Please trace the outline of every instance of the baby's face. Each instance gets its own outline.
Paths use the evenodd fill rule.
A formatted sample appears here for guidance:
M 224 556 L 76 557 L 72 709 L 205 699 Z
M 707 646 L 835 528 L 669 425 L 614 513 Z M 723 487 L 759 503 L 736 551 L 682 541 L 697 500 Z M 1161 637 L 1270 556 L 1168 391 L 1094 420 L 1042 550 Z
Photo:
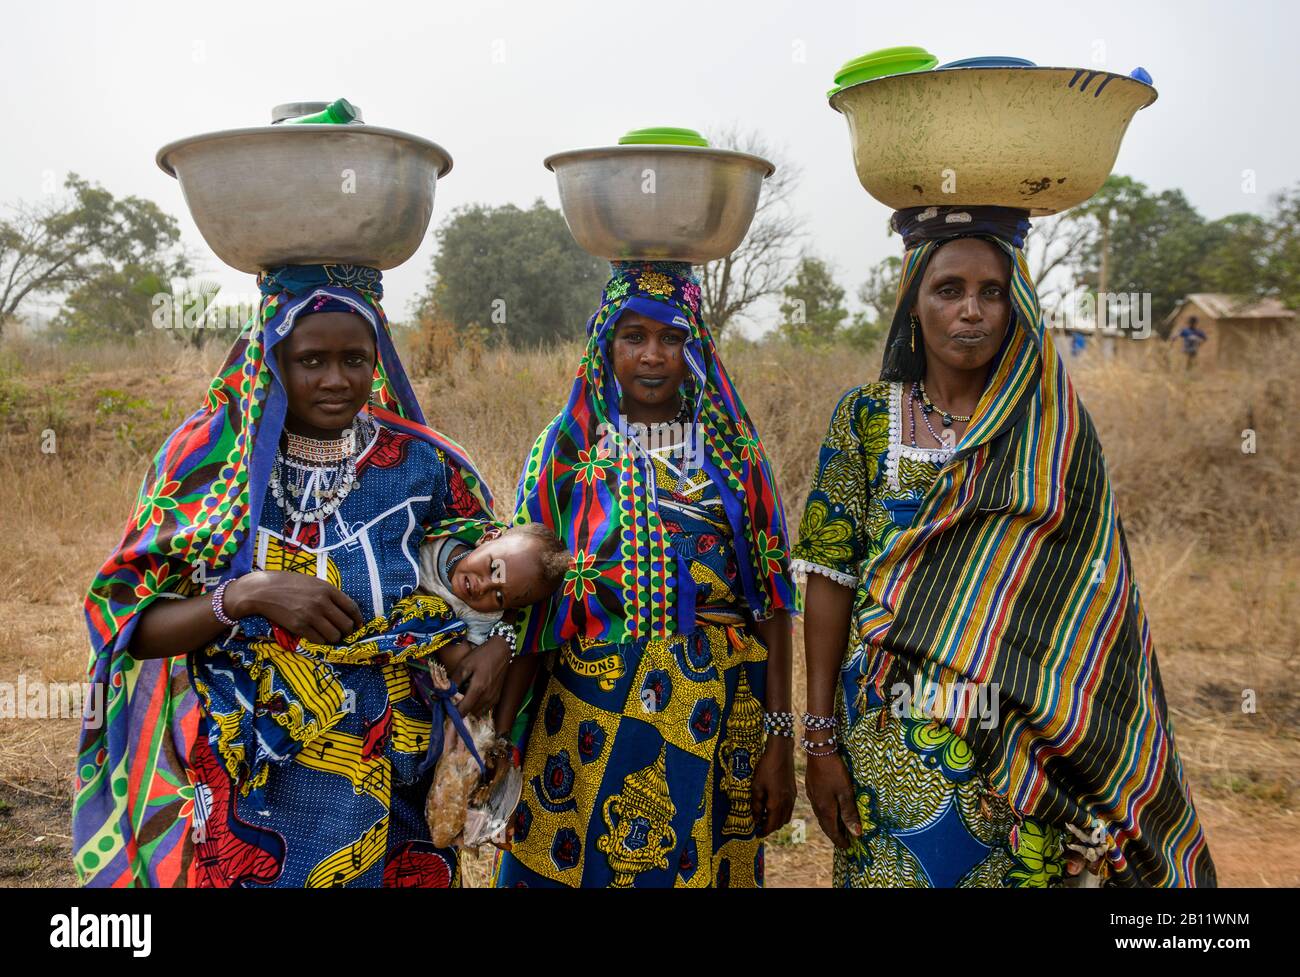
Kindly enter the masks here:
M 542 541 L 522 535 L 506 535 L 482 543 L 461 559 L 454 568 L 451 582 L 453 594 L 477 611 L 494 612 L 529 606 L 547 595 L 540 567 L 543 550 Z

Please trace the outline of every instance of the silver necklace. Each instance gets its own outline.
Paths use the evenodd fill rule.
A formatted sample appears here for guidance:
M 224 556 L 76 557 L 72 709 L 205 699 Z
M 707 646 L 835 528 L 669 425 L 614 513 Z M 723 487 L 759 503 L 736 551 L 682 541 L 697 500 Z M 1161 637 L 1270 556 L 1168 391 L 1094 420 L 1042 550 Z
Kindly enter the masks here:
M 366 414 L 358 414 L 345 438 L 338 440 L 348 442 L 347 451 L 341 458 L 322 464 L 319 459 L 324 455 L 337 455 L 337 441 L 317 442 L 297 436 L 289 443 L 289 452 L 278 449 L 270 478 L 270 489 L 275 502 L 293 523 L 322 523 L 335 513 L 350 493 L 356 482 L 356 463 L 361 447 L 368 444 L 373 432 L 373 422 Z

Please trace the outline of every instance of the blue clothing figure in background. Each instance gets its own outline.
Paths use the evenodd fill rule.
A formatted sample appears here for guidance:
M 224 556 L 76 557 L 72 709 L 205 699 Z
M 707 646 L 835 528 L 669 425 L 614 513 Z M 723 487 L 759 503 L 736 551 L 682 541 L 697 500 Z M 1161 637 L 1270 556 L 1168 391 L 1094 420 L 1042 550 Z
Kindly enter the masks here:
M 1199 348 L 1205 342 L 1207 335 L 1197 327 L 1197 318 L 1193 316 L 1188 319 L 1187 323 L 1175 336 L 1182 340 L 1183 353 L 1187 356 L 1187 367 L 1190 369 Z

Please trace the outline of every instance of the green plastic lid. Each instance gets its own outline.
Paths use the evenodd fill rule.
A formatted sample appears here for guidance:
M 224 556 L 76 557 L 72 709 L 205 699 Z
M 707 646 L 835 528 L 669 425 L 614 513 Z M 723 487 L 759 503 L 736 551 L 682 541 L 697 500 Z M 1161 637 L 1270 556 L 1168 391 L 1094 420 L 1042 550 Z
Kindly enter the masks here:
M 836 87 L 827 94 L 879 77 L 934 69 L 938 64 L 938 58 L 923 48 L 916 46 L 897 46 L 873 51 L 846 62 L 835 75 Z
M 331 103 L 319 112 L 282 121 L 293 124 L 332 124 L 345 125 L 350 123 L 356 119 L 359 113 L 355 106 L 345 99 L 341 98 Z
M 706 147 L 710 144 L 698 131 L 686 128 L 662 127 L 634 129 L 618 139 L 618 145 L 634 145 L 649 144 Z

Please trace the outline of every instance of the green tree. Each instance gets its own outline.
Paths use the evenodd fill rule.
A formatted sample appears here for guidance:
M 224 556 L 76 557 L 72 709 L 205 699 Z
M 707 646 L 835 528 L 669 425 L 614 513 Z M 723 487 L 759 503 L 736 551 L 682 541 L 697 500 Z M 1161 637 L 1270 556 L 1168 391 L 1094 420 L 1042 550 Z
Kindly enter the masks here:
M 433 261 L 428 285 L 414 311 L 416 318 L 440 314 L 458 329 L 485 328 L 489 343 L 532 344 L 582 336 L 587 320 L 596 307 L 608 272 L 606 264 L 582 251 L 573 240 L 561 214 L 538 199 L 528 211 L 509 204 L 497 207 L 475 204 L 456 210 L 437 232 L 439 250 Z
M 179 280 L 177 266 L 127 264 L 121 268 L 105 267 L 94 277 L 71 290 L 63 300 L 51 324 L 52 335 L 65 341 L 90 342 L 104 339 L 123 340 L 161 328 L 186 345 L 202 346 L 211 338 L 211 329 L 200 328 L 199 323 L 219 286 L 206 284 L 194 289 Z
M 820 259 L 805 255 L 796 267 L 794 279 L 782 289 L 784 299 L 780 307 L 782 320 L 778 328 L 781 335 L 799 345 L 819 345 L 830 341 L 836 336 L 848 314 L 843 302 L 845 295 L 844 289 L 837 284 L 828 266 Z
M 188 261 L 181 249 L 178 223 L 152 202 L 135 197 L 116 198 L 108 191 L 70 172 L 64 183 L 65 195 L 36 204 L 20 203 L 14 206 L 10 217 L 0 221 L 0 334 L 26 300 L 43 295 L 70 295 L 101 281 L 122 297 L 129 296 L 147 274 L 188 274 Z
M 1268 255 L 1270 226 L 1267 220 L 1252 214 L 1233 214 L 1207 224 L 1204 229 L 1204 249 L 1197 272 L 1199 283 L 1198 291 L 1238 294 L 1264 294 L 1268 289 L 1269 264 Z
M 1201 288 L 1200 271 L 1211 240 L 1205 221 L 1179 189 L 1168 190 L 1152 195 L 1142 183 L 1127 177 L 1111 175 L 1097 195 L 1081 208 L 1080 216 L 1096 221 L 1098 231 L 1082 253 L 1077 268 L 1079 280 L 1093 291 L 1115 293 L 1150 293 L 1154 320 L 1160 323 L 1182 297 Z
M 1290 309 L 1300 309 L 1300 182 L 1294 186 L 1280 192 L 1273 198 L 1271 215 L 1268 219 L 1264 240 L 1264 268 L 1261 292 L 1276 296 Z

